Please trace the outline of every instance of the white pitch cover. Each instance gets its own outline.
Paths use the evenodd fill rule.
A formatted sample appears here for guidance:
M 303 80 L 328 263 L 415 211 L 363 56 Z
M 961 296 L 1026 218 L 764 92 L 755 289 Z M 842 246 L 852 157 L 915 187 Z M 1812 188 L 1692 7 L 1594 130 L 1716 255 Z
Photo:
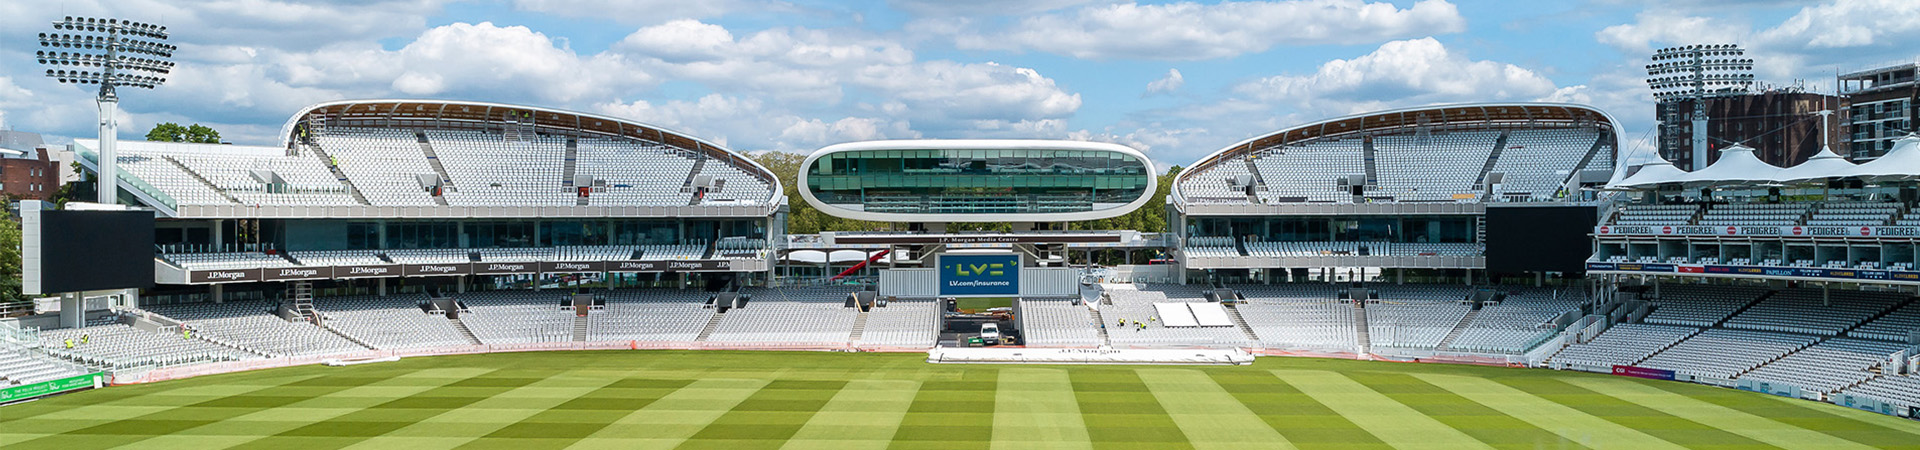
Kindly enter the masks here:
M 1234 325 L 1230 317 L 1221 304 L 1217 303 L 1185 303 L 1189 307 L 1199 326 L 1206 327 L 1230 327 Z
M 1168 327 L 1196 327 L 1200 325 L 1188 308 L 1186 303 L 1154 303 L 1161 325 Z

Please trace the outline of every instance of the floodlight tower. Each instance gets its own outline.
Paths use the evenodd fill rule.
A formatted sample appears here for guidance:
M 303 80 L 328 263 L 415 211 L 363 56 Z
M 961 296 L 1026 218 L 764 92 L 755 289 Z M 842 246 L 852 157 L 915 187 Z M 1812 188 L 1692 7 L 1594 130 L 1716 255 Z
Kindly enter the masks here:
M 1647 81 L 1661 103 L 1691 100 L 1693 104 L 1692 119 L 1692 159 L 1695 170 L 1705 166 L 1708 160 L 1707 113 L 1705 98 L 1747 94 L 1754 83 L 1753 60 L 1745 59 L 1744 50 L 1733 44 L 1710 44 L 1663 48 L 1655 53 L 1651 64 L 1646 66 L 1649 77 Z M 1676 122 L 1661 118 L 1663 124 L 1671 125 Z
M 165 43 L 168 34 L 164 26 L 123 20 L 68 16 L 52 23 L 55 33 L 39 33 L 39 41 L 44 50 L 35 52 L 38 63 L 49 67 L 45 75 L 62 83 L 98 86 L 97 102 L 99 114 L 98 128 L 99 152 L 97 163 L 97 202 L 112 205 L 118 201 L 116 135 L 117 87 L 155 88 L 165 82 L 174 65 L 170 58 L 177 47 Z

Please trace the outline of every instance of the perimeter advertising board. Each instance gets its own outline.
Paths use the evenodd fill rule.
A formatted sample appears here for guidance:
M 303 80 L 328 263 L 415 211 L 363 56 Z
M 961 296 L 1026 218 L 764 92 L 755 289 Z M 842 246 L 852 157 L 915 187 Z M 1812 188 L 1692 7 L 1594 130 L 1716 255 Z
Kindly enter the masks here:
M 105 376 L 103 372 L 83 375 L 54 380 L 11 387 L 0 390 L 0 403 L 6 403 L 43 396 L 84 389 L 96 389 L 104 386 Z
M 1641 378 L 1663 380 L 1675 380 L 1676 376 L 1675 372 L 1667 370 L 1647 368 L 1623 365 L 1613 365 L 1612 370 L 1613 375 Z
M 1013 297 L 1019 295 L 1020 255 L 942 255 L 939 259 L 939 292 L 940 296 L 963 297 Z

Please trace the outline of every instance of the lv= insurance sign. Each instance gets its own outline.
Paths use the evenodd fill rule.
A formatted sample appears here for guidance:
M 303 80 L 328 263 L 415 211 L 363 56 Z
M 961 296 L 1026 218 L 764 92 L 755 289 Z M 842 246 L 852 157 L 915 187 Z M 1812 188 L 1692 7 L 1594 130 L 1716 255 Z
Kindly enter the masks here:
M 1020 255 L 942 255 L 939 259 L 939 292 L 941 296 L 970 297 L 1011 297 L 1019 295 Z

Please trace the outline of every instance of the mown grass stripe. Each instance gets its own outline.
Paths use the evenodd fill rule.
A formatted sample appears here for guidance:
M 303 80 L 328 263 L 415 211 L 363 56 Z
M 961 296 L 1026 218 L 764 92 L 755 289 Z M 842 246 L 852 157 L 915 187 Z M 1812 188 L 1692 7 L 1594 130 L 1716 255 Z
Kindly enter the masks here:
M 1483 378 L 1433 374 L 1419 374 L 1411 376 L 1457 395 L 1460 402 L 1474 402 L 1499 411 L 1503 414 L 1556 434 L 1568 441 L 1592 448 L 1632 448 L 1642 450 L 1686 448 L 1667 441 L 1577 410 Z
M 1661 411 L 1676 416 L 1783 448 L 1804 449 L 1865 449 L 1869 446 L 1740 411 L 1676 394 L 1646 385 L 1641 382 L 1623 379 L 1582 378 L 1567 378 L 1565 382 Z
M 797 432 L 847 384 L 843 380 L 777 380 L 770 383 L 695 434 L 678 448 L 687 449 L 778 449 Z
M 1091 449 L 1091 441 L 1080 413 L 1071 382 L 1065 369 L 1002 369 L 996 390 L 991 447 L 997 449 Z
M 1214 382 L 1228 392 L 1245 407 L 1299 448 L 1310 450 L 1329 449 L 1388 449 L 1392 447 L 1297 389 L 1267 372 L 1228 370 L 1212 370 L 1207 372 Z
M 422 415 L 427 417 L 379 435 L 359 438 L 344 445 L 348 448 L 407 448 L 424 450 L 428 448 L 454 448 L 488 441 L 486 437 L 495 433 L 510 432 L 528 421 L 598 392 L 616 380 L 593 377 L 580 377 L 564 372 L 549 372 L 543 377 L 528 376 L 515 370 L 493 380 L 475 380 L 450 383 L 408 399 L 397 399 L 375 406 L 371 410 L 393 411 L 372 414 Z M 340 447 L 339 441 L 309 440 L 306 442 L 288 442 L 295 445 Z M 586 416 L 572 419 L 585 420 Z
M 624 379 L 615 381 L 521 419 L 509 425 L 495 429 L 479 439 L 458 443 L 461 448 L 483 448 L 498 447 L 528 450 L 539 448 L 562 448 L 596 432 L 630 413 L 690 384 L 691 380 Z M 393 438 L 390 442 L 413 438 Z
M 1879 448 L 1920 450 L 1920 422 L 1877 414 L 1864 414 L 1859 411 L 1836 405 L 1799 399 L 1682 383 L 1649 383 L 1652 387 L 1800 427 L 1824 433 Z
M 1123 368 L 1101 367 L 1077 367 L 1069 371 L 1075 397 L 1094 449 L 1177 449 L 1192 448 L 1187 438 L 1135 371 Z
M 908 380 L 852 380 L 821 408 L 782 446 L 783 450 L 875 450 L 886 449 L 919 388 L 920 382 Z
M 144 396 L 138 398 L 159 400 L 163 397 L 174 407 L 130 418 L 117 420 L 56 420 L 26 419 L 8 423 L 4 430 L 26 430 L 43 436 L 17 440 L 7 436 L 8 431 L 0 431 L 0 441 L 8 450 L 35 449 L 107 448 L 133 443 L 155 436 L 166 435 L 275 407 L 271 406 L 224 406 L 262 396 L 262 392 L 281 390 L 286 386 L 251 385 L 234 387 L 220 396 Z M 381 379 L 363 377 L 312 388 L 321 395 L 379 381 Z M 324 378 L 302 378 L 296 384 Z
M 1576 374 L 1563 377 L 1500 377 L 1492 380 L 1522 391 L 1679 445 L 1691 448 L 1717 447 L 1734 448 L 1775 448 L 1767 444 L 1649 408 L 1564 382 L 1567 377 L 1583 375 Z
M 172 434 L 159 436 L 126 445 L 135 448 L 210 448 L 243 447 L 259 440 L 279 436 L 340 437 L 377 435 L 426 418 L 429 414 L 380 414 L 383 410 L 368 409 L 394 401 L 388 399 L 407 399 L 442 385 L 478 378 L 493 371 L 459 371 L 466 376 L 447 378 L 448 371 L 439 368 L 406 373 L 384 380 L 283 404 Z
M 1138 369 L 1137 373 L 1195 449 L 1246 448 L 1295 449 L 1294 445 L 1201 371 L 1186 369 Z
M 998 370 L 970 368 L 962 372 L 961 379 L 928 380 L 921 385 L 895 433 L 890 448 L 913 449 L 989 449 L 992 436 L 995 396 Z
M 694 382 L 626 415 L 574 444 L 572 448 L 639 449 L 666 449 L 675 448 L 752 396 L 771 381 L 761 379 L 704 379 Z
M 1322 371 L 1294 370 L 1273 370 L 1274 374 L 1387 443 L 1397 448 L 1491 448 L 1487 444 L 1373 390 L 1339 373 Z

